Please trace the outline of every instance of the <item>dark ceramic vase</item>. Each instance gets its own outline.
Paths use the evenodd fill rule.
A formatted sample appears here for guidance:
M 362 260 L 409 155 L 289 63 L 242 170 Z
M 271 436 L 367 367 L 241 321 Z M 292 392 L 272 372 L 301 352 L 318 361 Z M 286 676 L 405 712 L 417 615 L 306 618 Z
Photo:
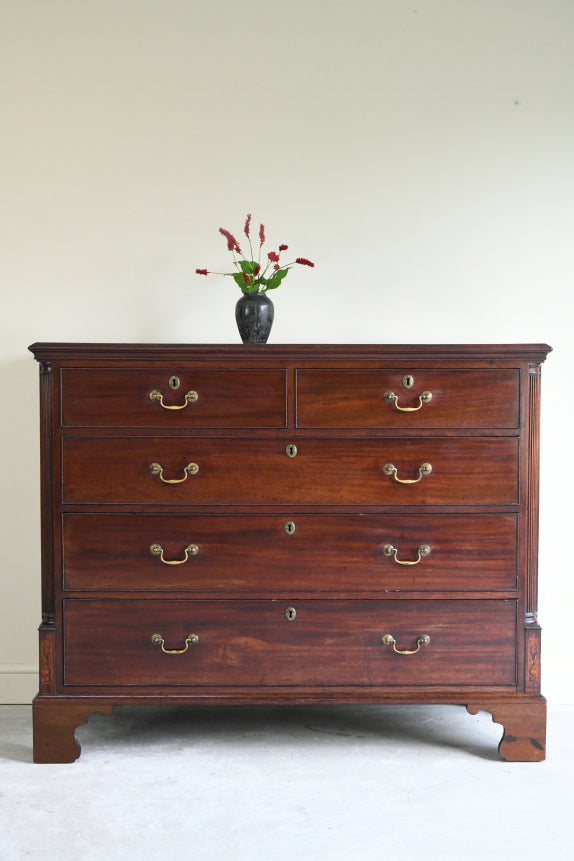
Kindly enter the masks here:
M 235 314 L 237 324 L 243 343 L 263 344 L 267 342 L 273 321 L 274 315 L 274 307 L 270 298 L 265 294 L 243 294 L 236 304 Z

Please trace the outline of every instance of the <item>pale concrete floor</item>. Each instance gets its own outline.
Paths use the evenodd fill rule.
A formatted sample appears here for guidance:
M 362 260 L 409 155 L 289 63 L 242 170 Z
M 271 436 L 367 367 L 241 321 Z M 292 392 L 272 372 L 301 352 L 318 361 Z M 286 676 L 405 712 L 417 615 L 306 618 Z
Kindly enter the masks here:
M 26 859 L 92 861 L 123 859 L 178 861 L 430 861 L 437 859 L 549 859 L 574 859 L 573 801 L 574 745 L 572 740 L 573 706 L 550 707 L 547 762 L 508 764 L 497 758 L 496 747 L 502 731 L 484 712 L 472 717 L 460 706 L 321 707 L 188 709 L 131 707 L 115 710 L 112 718 L 95 715 L 77 733 L 83 747 L 81 759 L 70 765 L 34 765 L 31 760 L 31 708 L 24 706 L 1 706 L 0 711 L 0 859 L 7 861 Z

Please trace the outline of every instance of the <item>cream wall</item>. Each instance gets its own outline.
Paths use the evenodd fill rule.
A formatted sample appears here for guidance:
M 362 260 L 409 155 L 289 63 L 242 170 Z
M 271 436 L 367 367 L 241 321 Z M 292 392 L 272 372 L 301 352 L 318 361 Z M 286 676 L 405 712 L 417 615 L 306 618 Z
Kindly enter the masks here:
M 570 634 L 573 585 L 571 540 L 572 314 L 574 207 L 574 3 L 569 0 L 290 0 L 178 0 L 0 0 L 2 75 L 0 231 L 2 437 L 0 701 L 27 702 L 36 691 L 36 628 L 40 620 L 37 367 L 25 347 L 35 340 L 103 341 L 238 342 L 232 311 L 239 292 L 229 279 L 201 279 L 195 267 L 223 268 L 228 262 L 220 225 L 240 234 L 246 212 L 265 222 L 271 243 L 288 242 L 296 253 L 317 261 L 315 270 L 299 268 L 273 297 L 277 313 L 271 342 L 549 342 L 555 349 L 543 371 L 543 406 L 540 618 L 544 629 L 544 692 L 557 702 L 574 702 Z

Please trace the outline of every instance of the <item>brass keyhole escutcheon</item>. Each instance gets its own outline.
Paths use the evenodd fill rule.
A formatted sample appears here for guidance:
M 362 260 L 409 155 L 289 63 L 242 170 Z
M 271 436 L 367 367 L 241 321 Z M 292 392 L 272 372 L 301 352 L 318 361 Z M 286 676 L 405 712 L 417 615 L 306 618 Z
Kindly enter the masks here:
M 285 450 L 288 457 L 292 458 L 296 457 L 297 453 L 297 446 L 293 444 L 288 444 Z
M 284 614 L 285 618 L 289 621 L 293 621 L 296 617 L 296 611 L 294 607 L 288 607 L 284 612 Z
M 287 535 L 292 535 L 295 533 L 296 527 L 295 523 L 291 520 L 289 520 L 284 523 L 283 529 Z
M 179 377 L 174 375 L 170 377 L 168 382 L 169 386 L 172 390 L 176 390 L 180 387 L 181 383 L 181 382 Z
M 405 389 L 412 389 L 414 385 L 414 377 L 410 374 L 405 374 L 402 379 L 402 384 Z

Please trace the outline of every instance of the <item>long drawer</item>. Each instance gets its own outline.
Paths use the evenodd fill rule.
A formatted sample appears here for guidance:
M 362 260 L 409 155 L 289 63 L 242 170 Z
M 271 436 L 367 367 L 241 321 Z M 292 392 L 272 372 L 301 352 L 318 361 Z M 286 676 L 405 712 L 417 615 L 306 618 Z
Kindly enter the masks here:
M 452 370 L 418 369 L 410 375 L 398 370 L 338 369 L 304 369 L 297 372 L 297 426 L 303 428 L 476 428 L 517 427 L 519 423 L 519 372 L 515 370 Z
M 61 417 L 63 427 L 127 427 L 188 428 L 228 427 L 279 428 L 286 426 L 286 374 L 285 370 L 191 369 L 181 368 L 140 370 L 134 369 L 63 369 L 61 373 L 62 396 Z
M 388 439 L 297 439 L 296 445 L 291 439 L 224 439 L 177 437 L 67 437 L 63 444 L 63 502 L 76 504 L 121 503 L 188 505 L 192 504 L 261 505 L 265 504 L 360 505 L 455 504 L 514 504 L 518 502 L 518 439 L 507 437 Z
M 69 590 L 92 591 L 167 590 L 224 591 L 228 590 L 304 592 L 309 591 L 361 592 L 403 590 L 435 591 L 448 590 L 484 591 L 516 589 L 517 516 L 496 514 L 369 515 L 353 514 L 325 515 L 292 515 L 286 510 L 282 515 L 142 515 L 71 513 L 63 516 L 64 587 Z
M 87 686 L 126 685 L 416 685 L 511 685 L 515 683 L 516 606 L 514 601 L 405 601 L 315 600 L 295 602 L 291 608 L 283 601 L 266 601 L 92 600 L 71 599 L 64 602 L 65 684 Z M 395 644 L 384 645 L 383 636 L 390 635 Z M 412 653 L 399 655 L 394 649 Z

